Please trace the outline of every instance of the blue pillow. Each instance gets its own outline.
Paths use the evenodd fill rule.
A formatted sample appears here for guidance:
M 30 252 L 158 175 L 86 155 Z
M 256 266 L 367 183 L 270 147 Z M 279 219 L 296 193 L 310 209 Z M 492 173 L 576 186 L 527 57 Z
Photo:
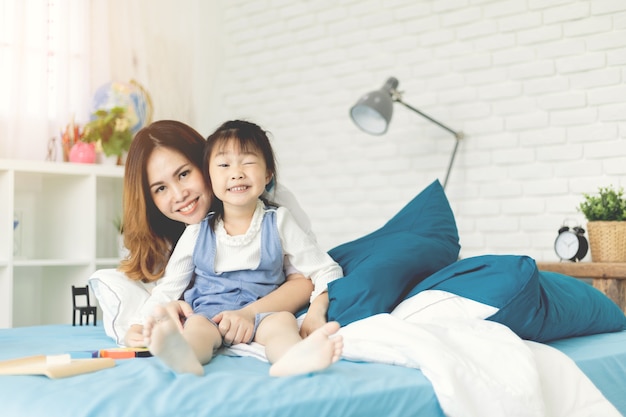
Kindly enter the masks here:
M 408 293 L 407 298 L 425 290 L 433 289 L 445 291 L 495 307 L 500 310 L 487 319 L 506 325 L 523 339 L 543 342 L 570 337 L 617 331 L 626 329 L 626 317 L 619 307 L 602 293 L 588 284 L 571 277 L 556 273 L 538 271 L 535 261 L 527 256 L 505 255 L 486 255 L 461 260 L 441 270 L 422 281 Z
M 370 234 L 332 249 L 329 253 L 343 268 L 344 277 L 329 284 L 329 300 L 328 319 L 337 321 L 343 326 L 360 319 L 379 313 L 390 312 L 419 281 L 457 260 L 460 248 L 457 229 L 452 211 L 440 183 L 435 181 L 425 189 L 381 228 Z
M 541 310 L 544 315 L 543 326 L 538 330 L 537 341 L 546 341 L 570 337 L 626 330 L 626 317 L 621 309 L 603 293 L 585 282 L 569 276 L 552 272 L 540 271 L 538 276 L 543 305 Z

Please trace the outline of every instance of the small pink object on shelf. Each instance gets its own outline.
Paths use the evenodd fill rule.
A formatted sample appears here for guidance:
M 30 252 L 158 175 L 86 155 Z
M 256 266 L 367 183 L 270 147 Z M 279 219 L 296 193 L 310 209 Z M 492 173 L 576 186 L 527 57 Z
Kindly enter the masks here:
M 69 155 L 69 161 L 77 163 L 94 163 L 96 159 L 95 143 L 87 143 L 79 141 L 74 144 L 70 150 Z

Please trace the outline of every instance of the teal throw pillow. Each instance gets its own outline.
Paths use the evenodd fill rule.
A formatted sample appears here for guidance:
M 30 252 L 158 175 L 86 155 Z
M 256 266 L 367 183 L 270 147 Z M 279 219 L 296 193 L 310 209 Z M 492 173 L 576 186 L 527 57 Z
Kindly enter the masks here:
M 457 260 L 460 248 L 457 229 L 453 213 L 440 183 L 436 180 L 419 194 L 381 228 L 370 234 L 332 249 L 329 253 L 344 269 L 344 277 L 329 284 L 329 303 L 328 319 L 337 321 L 343 326 L 360 319 L 376 314 L 389 312 L 400 302 L 413 287 L 423 279 Z
M 535 261 L 531 257 L 512 255 L 486 255 L 459 260 L 422 281 L 408 293 L 406 299 L 424 290 L 442 290 L 498 308 L 497 312 L 487 319 L 506 325 L 523 339 L 543 342 L 570 337 L 617 331 L 626 329 L 626 317 L 616 304 L 602 293 L 585 282 L 561 274 L 538 271 Z

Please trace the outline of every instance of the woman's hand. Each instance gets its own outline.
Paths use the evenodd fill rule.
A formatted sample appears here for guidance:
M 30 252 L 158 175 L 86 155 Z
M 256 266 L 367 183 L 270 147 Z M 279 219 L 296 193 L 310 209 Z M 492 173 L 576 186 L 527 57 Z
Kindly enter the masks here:
M 124 342 L 126 347 L 145 347 L 143 332 L 143 326 L 139 324 L 133 324 L 126 333 L 124 338 Z
M 184 301 L 180 300 L 174 300 L 164 305 L 166 312 L 177 324 L 180 331 L 182 332 L 183 329 L 183 325 L 187 318 L 193 314 L 193 309 L 189 304 Z
M 181 300 L 175 300 L 163 305 L 166 311 L 174 320 L 178 325 L 180 332 L 183 328 L 183 324 L 187 317 L 193 314 L 193 309 L 189 304 Z M 125 347 L 145 347 L 143 331 L 143 325 L 138 324 L 131 325 L 124 338 Z
M 218 324 L 218 328 L 225 344 L 228 345 L 233 345 L 241 343 L 248 343 L 252 338 L 254 333 L 255 317 L 255 313 L 245 308 L 233 311 L 228 310 L 221 312 L 212 318 L 213 321 Z
M 329 302 L 328 292 L 323 292 L 315 298 L 311 304 L 303 321 L 300 331 L 300 335 L 304 338 L 311 334 L 312 332 L 321 327 L 327 322 L 327 314 Z

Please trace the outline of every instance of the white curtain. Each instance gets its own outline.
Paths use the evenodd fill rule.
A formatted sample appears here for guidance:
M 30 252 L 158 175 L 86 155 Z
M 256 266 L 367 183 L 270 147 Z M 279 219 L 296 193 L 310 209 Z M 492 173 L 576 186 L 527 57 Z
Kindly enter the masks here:
M 221 63 L 220 27 L 222 19 L 219 2 L 215 0 L 188 0 L 175 2 L 170 0 L 107 0 L 110 14 L 110 29 L 109 34 L 111 79 L 126 82 L 134 78 L 150 92 L 154 106 L 154 119 L 174 119 L 190 124 L 206 135 L 221 123 L 212 108 L 220 108 L 216 91 L 220 87 L 216 79 Z
M 219 41 L 221 19 L 219 2 L 212 0 L 187 0 L 181 3 L 164 0 L 0 0 L 0 158 L 46 160 L 49 138 L 56 137 L 56 160 L 62 160 L 59 132 L 73 119 L 81 125 L 89 119 L 93 94 L 98 87 L 111 80 L 127 82 L 134 78 L 151 93 L 154 106 L 154 119 L 176 119 L 191 124 L 205 135 L 219 124 L 219 84 L 216 79 L 221 60 Z
M 51 158 L 61 160 L 59 131 L 74 118 L 78 121 L 87 121 L 93 88 L 91 64 L 98 61 L 92 58 L 91 51 L 99 46 L 104 62 L 108 64 L 107 36 L 94 37 L 94 22 L 101 28 L 107 25 L 107 9 L 99 0 L 0 0 L 0 158 L 43 160 L 47 158 L 50 138 L 56 137 L 56 149 Z

